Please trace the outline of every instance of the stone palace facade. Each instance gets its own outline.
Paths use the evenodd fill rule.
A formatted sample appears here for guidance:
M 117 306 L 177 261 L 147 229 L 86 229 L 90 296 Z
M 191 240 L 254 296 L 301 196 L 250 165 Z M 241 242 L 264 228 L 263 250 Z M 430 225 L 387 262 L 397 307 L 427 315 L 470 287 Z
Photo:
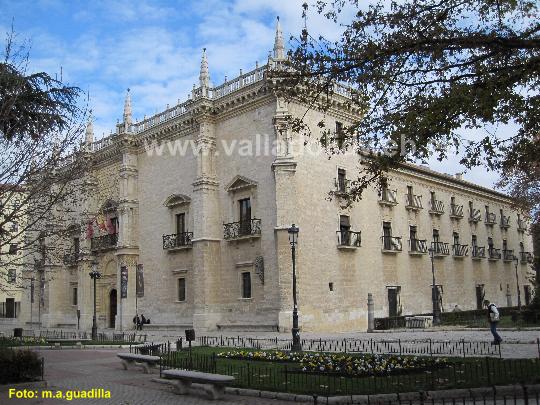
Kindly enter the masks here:
M 79 309 L 81 328 L 91 328 L 94 288 L 89 275 L 93 263 L 102 276 L 97 282 L 98 328 L 133 329 L 132 319 L 137 312 L 151 319 L 150 327 L 181 330 L 193 326 L 197 331 L 228 330 L 290 330 L 292 309 L 292 261 L 287 229 L 294 222 L 299 228 L 297 251 L 298 296 L 301 329 L 305 331 L 347 331 L 367 329 L 367 296 L 373 294 L 376 317 L 430 312 L 432 275 L 428 248 L 433 245 L 436 280 L 441 310 L 475 309 L 484 297 L 502 306 L 517 304 L 517 283 L 523 303 L 530 298 L 529 261 L 532 246 L 525 222 L 512 208 L 512 200 L 500 193 L 420 166 L 408 165 L 388 174 L 388 188 L 368 191 L 361 201 L 345 209 L 340 198 L 359 169 L 358 156 L 344 154 L 328 159 L 325 154 L 306 153 L 302 137 L 290 133 L 289 118 L 306 114 L 305 120 L 315 132 L 323 114 L 277 96 L 266 72 L 286 58 L 278 22 L 274 52 L 267 64 L 216 87 L 210 84 L 207 57 L 203 54 L 199 83 L 188 100 L 140 122 L 132 122 L 131 95 L 126 96 L 123 120 L 112 135 L 94 142 L 91 122 L 85 140 L 86 156 L 92 160 L 92 170 L 81 182 L 90 196 L 79 208 L 82 217 L 73 217 L 73 233 L 63 262 L 50 266 L 41 293 L 40 323 L 45 327 L 75 326 Z M 361 113 L 350 106 L 348 90 L 336 85 L 333 106 L 324 117 L 339 129 Z M 143 268 L 144 294 L 136 295 L 136 266 Z M 332 200 L 327 198 L 330 190 L 337 192 Z M 98 220 L 88 224 L 88 213 Z

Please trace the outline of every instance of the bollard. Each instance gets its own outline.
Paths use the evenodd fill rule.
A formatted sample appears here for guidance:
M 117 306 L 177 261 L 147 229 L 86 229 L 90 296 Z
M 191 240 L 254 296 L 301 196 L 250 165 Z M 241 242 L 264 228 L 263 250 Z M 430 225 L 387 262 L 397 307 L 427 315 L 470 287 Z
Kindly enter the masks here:
M 373 300 L 372 293 L 368 293 L 368 327 L 367 332 L 373 332 L 374 330 L 374 304 Z

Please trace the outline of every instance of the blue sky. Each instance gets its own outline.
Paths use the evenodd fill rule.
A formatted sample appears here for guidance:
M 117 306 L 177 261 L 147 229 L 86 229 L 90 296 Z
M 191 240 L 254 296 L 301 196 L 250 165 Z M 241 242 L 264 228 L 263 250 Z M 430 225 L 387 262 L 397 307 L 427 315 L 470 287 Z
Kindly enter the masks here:
M 19 40 L 30 40 L 30 69 L 60 74 L 61 68 L 64 81 L 81 88 L 90 94 L 90 107 L 93 111 L 96 139 L 111 131 L 122 114 L 124 96 L 127 88 L 131 88 L 134 119 L 141 119 L 164 109 L 180 100 L 184 101 L 198 78 L 202 48 L 207 48 L 211 78 L 214 84 L 222 84 L 226 75 L 230 78 L 237 76 L 241 68 L 245 72 L 254 68 L 256 60 L 264 64 L 273 45 L 275 18 L 280 15 L 285 38 L 298 34 L 302 26 L 301 5 L 305 0 L 247 0 L 153 1 L 103 0 L 85 1 L 37 0 L 0 0 L 0 29 L 2 33 L 9 32 L 12 21 Z M 335 40 L 339 35 L 341 28 L 312 12 L 308 21 L 310 31 Z M 465 178 L 490 187 L 498 177 L 480 168 L 465 174 Z M 449 173 L 464 171 L 453 161 L 429 163 L 433 169 Z

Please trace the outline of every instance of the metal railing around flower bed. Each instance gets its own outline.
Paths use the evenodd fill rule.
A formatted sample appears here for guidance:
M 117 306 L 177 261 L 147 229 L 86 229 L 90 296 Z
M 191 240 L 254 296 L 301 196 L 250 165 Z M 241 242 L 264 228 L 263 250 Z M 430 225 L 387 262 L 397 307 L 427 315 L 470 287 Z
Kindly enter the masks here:
M 364 340 L 351 338 L 343 339 L 302 339 L 301 344 L 304 351 L 343 353 L 387 354 L 406 355 L 439 356 L 465 357 L 488 356 L 501 357 L 500 345 L 493 345 L 489 342 L 458 340 L 460 341 L 437 341 L 429 339 L 403 341 L 399 339 L 395 340 Z M 222 336 L 216 337 L 202 336 L 197 338 L 197 343 L 201 346 L 222 347 L 290 351 L 292 340 L 275 338 L 232 337 Z
M 243 360 L 235 361 L 220 358 L 214 354 L 194 354 L 190 356 L 186 351 L 168 353 L 160 358 L 160 374 L 167 369 L 184 369 L 235 376 L 234 387 L 269 391 L 290 392 L 299 394 L 325 396 L 342 395 L 357 395 L 435 390 L 445 389 L 482 387 L 518 383 L 537 383 L 540 373 L 540 359 L 514 360 L 503 360 L 489 358 L 448 362 L 445 366 L 414 369 L 404 369 L 374 374 L 367 372 L 362 375 L 346 374 L 340 371 L 322 371 L 316 372 L 304 371 L 299 363 L 288 362 Z

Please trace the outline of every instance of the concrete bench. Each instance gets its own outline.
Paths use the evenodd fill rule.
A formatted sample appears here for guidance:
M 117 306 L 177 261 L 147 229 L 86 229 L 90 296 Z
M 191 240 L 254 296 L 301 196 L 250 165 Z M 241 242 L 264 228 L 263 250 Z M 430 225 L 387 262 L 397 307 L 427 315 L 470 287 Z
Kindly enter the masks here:
M 129 365 L 134 364 L 140 366 L 145 374 L 149 374 L 151 372 L 151 368 L 155 368 L 159 364 L 160 358 L 159 356 L 155 356 L 145 355 L 130 353 L 118 353 L 117 356 L 122 360 L 122 364 L 125 370 L 127 370 Z
M 53 346 L 60 349 L 61 343 L 70 343 L 78 345 L 82 345 L 82 343 L 91 341 L 91 339 L 77 339 L 57 338 L 49 338 L 51 339 L 47 339 L 47 342 Z
M 215 374 L 184 370 L 174 369 L 161 371 L 164 378 L 177 380 L 174 383 L 176 393 L 182 395 L 187 394 L 192 383 L 202 384 L 208 386 L 205 390 L 213 400 L 219 399 L 223 398 L 225 391 L 225 386 L 232 383 L 235 379 L 231 376 Z
M 423 329 L 431 327 L 433 322 L 433 317 L 431 316 L 409 316 L 405 317 L 405 327 L 408 328 L 421 328 Z

